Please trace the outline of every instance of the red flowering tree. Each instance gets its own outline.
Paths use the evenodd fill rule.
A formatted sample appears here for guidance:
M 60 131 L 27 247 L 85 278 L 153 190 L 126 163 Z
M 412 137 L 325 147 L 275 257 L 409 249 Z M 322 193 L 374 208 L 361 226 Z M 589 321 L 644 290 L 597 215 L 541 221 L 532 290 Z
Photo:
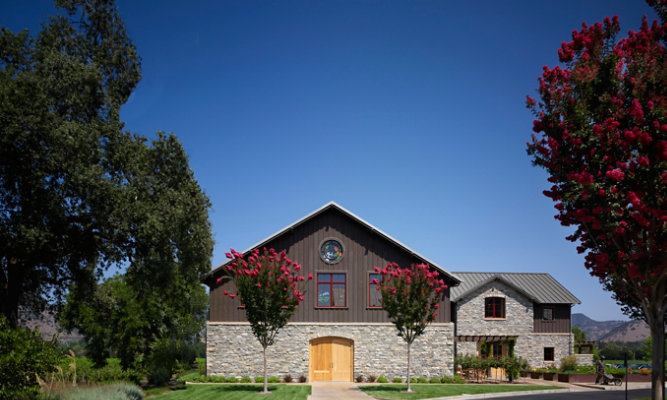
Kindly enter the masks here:
M 264 374 L 264 393 L 268 393 L 266 349 L 273 344 L 277 332 L 286 325 L 289 319 L 295 312 L 298 305 L 304 299 L 303 282 L 307 279 L 312 280 L 312 274 L 305 276 L 296 275 L 302 268 L 298 263 L 288 258 L 284 250 L 278 254 L 274 249 L 264 249 L 262 253 L 257 249 L 253 250 L 247 258 L 233 249 L 225 255 L 232 260 L 227 266 L 228 275 L 233 281 L 237 289 L 236 294 L 224 290 L 223 294 L 233 299 L 238 296 L 245 309 L 246 315 L 254 334 L 263 348 Z M 221 285 L 224 279 L 219 278 L 215 284 Z
M 667 239 L 665 234 L 667 225 L 667 122 L 665 116 L 667 108 L 667 74 L 664 42 L 667 26 L 654 21 L 650 26 L 645 17 L 638 32 L 630 31 L 626 38 L 616 42 L 615 36 L 620 30 L 618 18 L 614 17 L 573 32 L 572 41 L 563 43 L 558 53 L 563 66 L 545 67 L 539 82 L 540 102 L 527 97 L 528 106 L 537 114 L 533 129 L 536 134 L 528 145 L 528 153 L 533 159 L 534 164 L 545 168 L 550 175 L 551 188 L 543 193 L 555 201 L 556 218 L 563 225 L 577 228 L 567 239 L 578 243 L 577 251 L 585 254 L 585 266 L 622 305 L 638 308 L 651 329 L 653 340 L 653 399 L 663 399 L 664 360 L 664 316 L 667 309 Z
M 382 306 L 398 330 L 400 335 L 407 343 L 407 354 L 408 358 L 407 375 L 408 392 L 412 392 L 410 380 L 410 367 L 411 363 L 410 350 L 411 345 L 416 338 L 424 333 L 427 326 L 437 317 L 439 305 L 447 286 L 436 271 L 430 271 L 428 265 L 424 264 L 414 265 L 410 268 L 401 269 L 397 263 L 389 263 L 383 270 L 375 266 L 375 271 L 381 274 L 383 280 L 374 279 L 372 282 L 381 293 L 382 297 Z

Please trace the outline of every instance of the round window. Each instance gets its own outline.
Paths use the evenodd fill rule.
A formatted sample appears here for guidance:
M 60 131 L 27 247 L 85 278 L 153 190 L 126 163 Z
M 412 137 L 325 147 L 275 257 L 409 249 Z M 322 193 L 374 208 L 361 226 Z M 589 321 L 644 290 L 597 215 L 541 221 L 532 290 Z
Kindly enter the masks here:
M 341 245 L 338 241 L 334 240 L 326 240 L 322 245 L 320 251 L 321 257 L 325 262 L 330 263 L 335 263 L 341 260 L 343 256 L 343 249 Z

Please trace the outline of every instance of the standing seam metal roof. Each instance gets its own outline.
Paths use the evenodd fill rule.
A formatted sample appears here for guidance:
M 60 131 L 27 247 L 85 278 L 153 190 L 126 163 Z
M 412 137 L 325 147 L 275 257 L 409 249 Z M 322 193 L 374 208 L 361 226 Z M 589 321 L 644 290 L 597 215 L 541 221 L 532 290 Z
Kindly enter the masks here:
M 492 272 L 453 272 L 454 275 L 462 281 L 459 285 L 451 288 L 451 301 L 457 301 L 466 296 L 475 289 L 493 280 L 498 279 L 505 281 L 518 289 L 538 303 L 559 304 L 582 304 L 579 300 L 548 273 L 514 273 Z

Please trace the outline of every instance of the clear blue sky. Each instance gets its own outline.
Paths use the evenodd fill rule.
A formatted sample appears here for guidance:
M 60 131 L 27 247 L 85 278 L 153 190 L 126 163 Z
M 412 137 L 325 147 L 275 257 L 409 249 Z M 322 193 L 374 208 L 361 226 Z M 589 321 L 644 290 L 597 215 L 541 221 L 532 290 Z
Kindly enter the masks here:
M 641 0 L 481 1 L 152 1 L 119 0 L 120 13 L 143 61 L 143 79 L 121 113 L 128 130 L 152 137 L 158 129 L 176 133 L 187 149 L 194 174 L 212 202 L 211 218 L 216 243 L 212 265 L 221 263 L 228 248 L 244 249 L 333 200 L 450 271 L 549 272 L 583 302 L 572 309 L 597 320 L 626 319 L 596 279 L 589 276 L 574 246 L 563 238 L 570 233 L 554 220 L 553 203 L 540 193 L 547 187 L 545 171 L 531 166 L 524 144 L 530 138 L 533 117 L 524 105 L 526 95 L 536 96 L 537 80 L 543 65 L 556 65 L 558 48 L 583 21 L 594 22 L 617 13 L 624 33 L 639 26 L 643 14 L 656 19 L 654 11 Z M 27 28 L 34 32 L 55 9 L 49 0 L 1 2 L 0 25 L 15 30 Z

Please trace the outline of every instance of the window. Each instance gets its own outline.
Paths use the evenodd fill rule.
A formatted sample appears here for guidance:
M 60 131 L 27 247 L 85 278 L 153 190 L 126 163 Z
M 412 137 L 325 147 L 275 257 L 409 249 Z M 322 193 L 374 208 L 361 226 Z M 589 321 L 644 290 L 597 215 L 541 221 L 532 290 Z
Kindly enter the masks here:
M 346 307 L 346 275 L 343 273 L 317 273 L 318 301 L 317 303 L 318 307 Z
M 499 297 L 489 297 L 485 299 L 485 318 L 505 318 L 505 298 Z
M 544 350 L 544 361 L 554 361 L 554 347 L 545 347 Z
M 382 275 L 373 273 L 369 274 L 368 295 L 368 308 L 382 308 L 382 301 L 381 303 L 382 296 L 380 291 L 375 289 L 379 286 L 372 281 L 377 279 L 378 283 L 382 281 Z
M 334 264 L 338 262 L 342 259 L 343 255 L 343 248 L 340 242 L 336 240 L 330 239 L 332 240 L 327 240 L 321 245 L 320 250 L 320 255 L 323 261 L 324 261 L 328 264 Z
M 543 319 L 546 320 L 553 320 L 554 318 L 553 312 L 553 308 L 549 308 L 544 308 L 543 311 Z

